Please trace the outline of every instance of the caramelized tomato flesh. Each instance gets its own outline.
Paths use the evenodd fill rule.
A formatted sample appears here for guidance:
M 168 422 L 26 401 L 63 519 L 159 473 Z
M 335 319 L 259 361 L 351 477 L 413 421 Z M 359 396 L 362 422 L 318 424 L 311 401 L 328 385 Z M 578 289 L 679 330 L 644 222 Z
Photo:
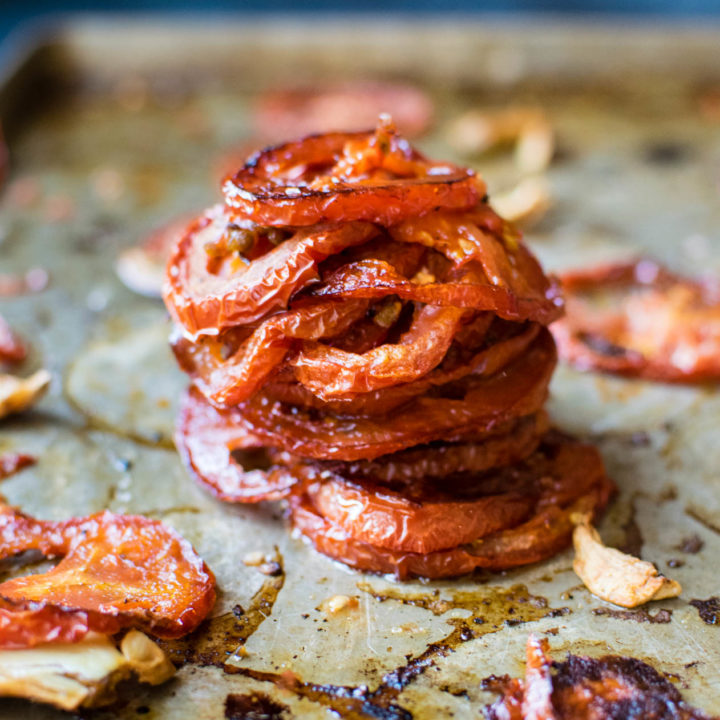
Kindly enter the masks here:
M 109 511 L 61 522 L 39 521 L 4 505 L 0 510 L 0 559 L 29 550 L 36 550 L 49 557 L 61 557 L 60 562 L 49 572 L 15 578 L 0 584 L 0 648 L 26 647 L 45 642 L 77 640 L 90 630 L 111 634 L 123 628 L 135 627 L 160 637 L 178 637 L 194 630 L 214 605 L 215 581 L 211 572 L 186 540 L 160 522 L 139 516 L 116 515 Z

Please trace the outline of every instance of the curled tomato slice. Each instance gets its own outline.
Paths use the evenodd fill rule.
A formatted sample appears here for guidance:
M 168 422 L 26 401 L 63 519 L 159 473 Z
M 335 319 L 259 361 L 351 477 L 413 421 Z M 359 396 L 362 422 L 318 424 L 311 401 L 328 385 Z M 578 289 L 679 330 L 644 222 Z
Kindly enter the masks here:
M 485 186 L 472 171 L 443 163 L 433 163 L 411 148 L 405 140 L 397 136 L 393 126 L 381 122 L 375 132 L 311 135 L 299 141 L 273 147 L 256 154 L 233 176 L 226 181 L 224 187 L 226 202 L 234 215 L 267 226 L 303 226 L 329 222 L 346 222 L 362 220 L 388 226 L 407 218 L 424 214 L 437 208 L 466 209 L 475 205 L 485 194 Z
M 427 305 L 417 311 L 409 330 L 402 335 L 397 343 L 385 343 L 362 354 L 358 354 L 323 344 L 306 342 L 291 362 L 294 368 L 297 379 L 315 395 L 324 400 L 340 397 L 349 397 L 412 381 L 424 376 L 442 361 L 449 348 L 466 312 L 460 308 Z
M 123 628 L 135 627 L 160 637 L 178 637 L 194 630 L 214 605 L 215 581 L 211 572 L 186 540 L 158 521 L 138 516 L 126 516 L 105 512 L 61 522 L 39 521 L 4 505 L 0 510 L 0 559 L 29 550 L 36 550 L 47 556 L 62 556 L 57 566 L 45 573 L 15 578 L 0 584 L 0 648 L 25 647 L 45 642 L 77 640 L 90 630 L 111 634 Z
M 297 231 L 290 237 L 253 260 L 248 260 L 236 253 L 228 252 L 220 256 L 218 266 L 209 266 L 208 247 L 221 242 L 228 226 L 228 218 L 221 208 L 213 208 L 190 227 L 177 246 L 169 261 L 164 296 L 169 310 L 190 335 L 215 335 L 221 330 L 235 326 L 255 322 L 274 311 L 286 309 L 291 295 L 318 278 L 318 263 L 331 255 L 351 246 L 363 243 L 379 232 L 372 225 L 365 223 L 350 223 L 339 226 L 329 226 Z
M 185 464 L 200 484 L 221 500 L 232 502 L 252 503 L 267 500 L 276 500 L 286 496 L 289 490 L 296 481 L 284 468 L 268 467 L 270 463 L 262 449 L 262 443 L 237 413 L 231 421 L 205 401 L 197 390 L 191 389 L 184 398 L 181 406 L 176 435 L 176 445 Z M 247 470 L 238 462 L 244 451 L 247 462 L 263 466 Z
M 346 460 L 370 459 L 416 445 L 442 439 L 449 442 L 487 437 L 500 423 L 537 412 L 547 397 L 547 387 L 556 362 L 554 343 L 547 330 L 543 329 L 525 353 L 501 371 L 488 377 L 468 378 L 460 388 L 447 388 L 453 391 L 450 397 L 423 396 L 413 399 L 394 412 L 392 424 L 382 417 L 325 414 L 321 416 L 272 401 L 261 391 L 240 406 L 224 412 L 249 426 L 266 445 L 282 449 L 309 458 Z
M 12 364 L 20 362 L 26 358 L 27 354 L 27 347 L 16 335 L 0 314 L 0 363 L 10 363 Z
M 549 428 L 547 415 L 543 410 L 534 415 L 506 423 L 498 431 L 481 442 L 465 443 L 446 443 L 419 446 L 371 460 L 361 460 L 349 463 L 316 461 L 317 467 L 351 478 L 361 478 L 391 484 L 429 478 L 440 479 L 456 474 L 479 473 L 495 468 L 502 468 L 522 461 L 534 451 Z M 296 458 L 287 458 L 284 464 L 295 465 L 300 461 Z
M 562 357 L 576 367 L 669 382 L 706 382 L 720 379 L 720 285 L 678 277 L 650 260 L 639 260 L 632 263 L 605 266 L 566 274 L 562 279 L 567 298 L 567 315 L 553 329 Z
M 452 346 L 450 352 L 441 365 L 417 380 L 349 397 L 333 398 L 325 402 L 303 385 L 291 382 L 280 375 L 265 386 L 264 392 L 267 397 L 289 404 L 337 414 L 376 416 L 386 413 L 423 394 L 469 377 L 487 377 L 496 373 L 519 357 L 536 339 L 541 329 L 540 325 L 530 324 L 519 330 L 513 325 L 514 334 L 504 337 L 501 330 L 495 337 L 496 342 L 486 347 L 482 344 L 479 350 L 467 358 L 457 358 L 456 347 Z M 484 319 L 479 319 L 464 328 L 470 331 L 484 326 L 487 333 L 487 325 Z M 462 332 L 455 336 L 456 341 Z
M 431 304 L 470 308 L 480 311 L 490 311 L 507 320 L 515 321 L 534 320 L 547 325 L 562 315 L 563 304 L 558 287 L 551 281 L 545 283 L 545 287 L 526 296 L 517 293 L 509 286 L 492 285 L 477 262 L 471 261 L 461 268 L 452 269 L 447 277 L 440 282 L 435 282 L 432 275 L 420 276 L 410 279 L 402 275 L 389 263 L 375 259 L 366 259 L 345 265 L 332 274 L 322 283 L 310 289 L 305 298 L 298 298 L 294 304 L 298 306 L 312 298 L 359 298 L 374 299 L 395 295 L 402 299 Z
M 318 551 L 361 570 L 395 575 L 399 578 L 417 577 L 440 578 L 465 574 L 477 568 L 499 570 L 536 562 L 551 556 L 569 545 L 573 527 L 570 516 L 579 511 L 598 513 L 603 509 L 614 491 L 614 484 L 606 477 L 601 457 L 595 449 L 568 438 L 551 438 L 526 462 L 526 470 L 533 473 L 539 484 L 539 499 L 530 518 L 524 521 L 510 520 L 509 525 L 479 539 L 452 548 L 422 553 L 384 547 L 358 539 L 353 533 L 364 534 L 367 529 L 372 536 L 382 534 L 365 523 L 365 527 L 352 524 L 353 534 L 323 515 L 309 494 L 301 493 L 291 499 L 291 514 L 293 525 L 309 538 Z M 432 528 L 412 525 L 425 537 L 433 537 Z M 398 508 L 393 522 L 398 528 L 403 514 Z M 392 515 L 387 505 L 382 520 L 387 521 Z M 561 505 L 554 503 L 562 497 L 565 502 Z M 444 515 L 439 515 L 439 522 L 444 522 Z M 342 511 L 335 509 L 336 516 Z
M 362 300 L 351 300 L 344 302 L 321 302 L 275 315 L 266 320 L 226 358 L 224 352 L 225 346 L 222 339 L 200 338 L 196 344 L 181 336 L 174 339 L 173 348 L 182 368 L 193 374 L 196 385 L 208 399 L 219 405 L 231 406 L 249 398 L 281 363 L 294 343 L 299 340 L 312 340 L 340 333 L 365 315 L 369 302 Z

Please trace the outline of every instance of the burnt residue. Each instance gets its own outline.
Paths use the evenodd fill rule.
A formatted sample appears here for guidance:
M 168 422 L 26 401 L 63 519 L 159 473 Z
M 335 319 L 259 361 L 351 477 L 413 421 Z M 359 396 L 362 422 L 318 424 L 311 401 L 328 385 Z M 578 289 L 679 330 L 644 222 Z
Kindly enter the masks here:
M 226 697 L 225 706 L 225 717 L 229 720 L 287 720 L 292 717 L 287 706 L 276 701 L 264 694 L 255 692 L 247 694 L 230 694 Z
M 247 609 L 237 605 L 229 612 L 205 621 L 195 632 L 181 639 L 161 641 L 159 643 L 168 654 L 174 664 L 180 666 L 188 664 L 223 667 L 230 658 L 248 639 L 271 614 L 279 593 L 283 586 L 285 577 L 282 557 L 276 548 L 273 562 L 277 564 L 279 571 L 275 576 L 268 578 L 252 598 Z
M 689 554 L 696 554 L 702 550 L 705 544 L 703 540 L 697 534 L 693 534 L 686 537 L 675 547 L 678 551 Z
M 470 615 L 465 618 L 448 618 L 447 622 L 456 629 L 440 642 L 451 650 L 462 642 L 484 635 L 496 632 L 507 626 L 512 626 L 547 617 L 556 617 L 570 612 L 568 608 L 551 609 L 546 598 L 530 594 L 526 586 L 518 584 L 508 588 L 489 588 L 478 591 L 457 591 L 444 598 L 438 590 L 425 594 L 409 594 L 393 589 L 375 590 L 367 582 L 360 582 L 357 587 L 381 602 L 393 600 L 406 604 L 425 608 L 435 615 L 442 615 L 452 609 L 470 610 Z
M 720 597 L 714 596 L 704 600 L 696 599 L 692 599 L 689 604 L 697 609 L 699 616 L 706 624 L 713 625 L 717 625 L 720 620 Z
M 644 538 L 636 518 L 637 514 L 636 501 L 636 497 L 632 497 L 629 506 L 629 514 L 627 520 L 623 523 L 622 528 L 624 535 L 624 539 L 621 545 L 617 548 L 625 553 L 632 555 L 636 557 L 640 557 L 644 543 Z
M 620 610 L 612 608 L 602 607 L 592 609 L 592 615 L 609 617 L 620 620 L 631 621 L 642 623 L 663 624 L 671 622 L 672 618 L 672 610 L 666 609 L 658 609 L 654 614 L 650 614 L 648 610 L 644 608 L 639 608 L 628 610 Z
M 471 614 L 465 618 L 448 618 L 446 622 L 454 628 L 446 637 L 429 645 L 420 655 L 408 659 L 406 664 L 385 674 L 377 688 L 325 685 L 304 682 L 292 673 L 279 674 L 225 665 L 225 671 L 272 683 L 301 697 L 314 701 L 347 720 L 362 720 L 370 717 L 385 720 L 412 720 L 412 714 L 398 703 L 401 692 L 414 680 L 435 664 L 437 659 L 450 654 L 461 644 L 487 634 L 495 633 L 507 626 L 567 614 L 568 608 L 551 608 L 545 598 L 530 594 L 525 585 L 517 585 L 510 588 L 487 588 L 471 592 L 454 592 L 443 598 L 438 590 L 425 594 L 411 594 L 395 589 L 376 590 L 369 583 L 360 582 L 357 587 L 380 602 L 393 601 L 424 608 L 438 616 L 454 609 L 468 610 Z M 457 694 L 464 694 L 465 689 L 453 688 Z
M 536 668 L 523 679 L 506 676 L 491 676 L 482 682 L 482 689 L 502 695 L 495 703 L 485 708 L 484 716 L 490 720 L 499 720 L 511 717 L 527 716 L 520 711 L 528 703 L 534 707 L 544 707 L 545 690 L 538 687 L 539 677 L 549 676 L 551 685 L 549 701 L 553 717 L 636 718 L 663 720 L 710 720 L 705 714 L 687 704 L 671 681 L 682 680 L 675 674 L 660 674 L 655 668 L 636 658 L 615 656 L 595 658 L 568 655 L 564 662 L 554 662 L 545 654 L 541 668 Z
M 645 161 L 650 164 L 667 166 L 679 164 L 688 160 L 692 153 L 691 149 L 688 145 L 678 142 L 673 142 L 663 141 L 650 144 L 643 149 L 642 154 Z
M 604 711 L 602 716 L 613 717 L 662 718 L 684 720 L 704 720 L 707 716 L 686 704 L 677 688 L 653 667 L 636 658 L 613 656 L 592 658 L 569 655 L 565 662 L 553 662 L 553 703 L 562 707 L 567 704 L 570 710 L 574 698 L 581 698 L 590 711 Z M 617 693 L 620 686 L 622 693 Z
M 693 507 L 687 507 L 685 510 L 685 514 L 698 522 L 706 528 L 716 534 L 720 536 L 720 526 L 713 521 L 709 519 L 699 510 Z

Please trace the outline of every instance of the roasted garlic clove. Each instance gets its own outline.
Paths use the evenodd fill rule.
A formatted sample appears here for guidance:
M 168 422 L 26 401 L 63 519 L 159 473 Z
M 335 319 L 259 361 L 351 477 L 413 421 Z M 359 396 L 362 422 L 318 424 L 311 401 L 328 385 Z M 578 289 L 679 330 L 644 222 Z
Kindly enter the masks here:
M 49 386 L 51 379 L 50 373 L 46 370 L 40 370 L 27 378 L 20 378 L 14 375 L 0 374 L 0 418 L 16 413 L 24 411 L 36 402 L 45 392 Z
M 573 565 L 574 571 L 593 594 L 604 600 L 626 608 L 633 608 L 653 600 L 677 597 L 682 591 L 680 584 L 660 574 L 653 564 L 604 545 L 599 535 L 586 516 L 581 516 L 578 520 L 572 537 L 576 554 Z

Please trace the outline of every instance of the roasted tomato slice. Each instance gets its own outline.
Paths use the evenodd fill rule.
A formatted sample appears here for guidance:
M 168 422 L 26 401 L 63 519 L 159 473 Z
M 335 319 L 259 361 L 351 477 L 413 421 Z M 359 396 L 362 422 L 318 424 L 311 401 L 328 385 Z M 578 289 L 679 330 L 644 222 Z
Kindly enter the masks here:
M 306 295 L 295 300 L 297 307 L 311 299 L 324 298 L 356 298 L 375 299 L 394 295 L 402 299 L 431 304 L 470 308 L 479 311 L 490 311 L 503 318 L 513 321 L 533 320 L 547 324 L 562 316 L 563 304 L 558 286 L 552 281 L 545 280 L 542 287 L 529 289 L 527 295 L 519 294 L 510 286 L 497 285 L 490 282 L 478 262 L 471 261 L 462 267 L 452 269 L 445 278 L 439 281 L 431 273 L 419 273 L 413 278 L 404 277 L 390 263 L 377 259 L 367 259 L 347 264 L 328 276 L 325 282 L 310 289 Z
M 226 233 L 246 231 L 260 243 L 267 238 L 260 229 L 238 228 L 228 230 L 229 219 L 221 208 L 214 208 L 193 224 L 177 246 L 170 260 L 164 294 L 165 302 L 177 321 L 192 335 L 214 335 L 226 328 L 256 322 L 272 312 L 286 308 L 292 295 L 318 278 L 318 263 L 331 255 L 351 246 L 363 243 L 380 232 L 368 223 L 350 223 L 340 226 L 326 226 L 293 232 L 290 237 L 251 260 L 243 252 L 233 250 L 234 244 L 227 239 Z
M 460 308 L 426 305 L 418 310 L 408 331 L 402 335 L 397 343 L 385 343 L 361 355 L 324 344 L 306 342 L 291 362 L 294 368 L 297 379 L 315 395 L 324 400 L 342 397 L 349 397 L 416 380 L 426 375 L 443 360 L 467 312 Z
M 208 399 L 219 405 L 232 406 L 248 398 L 259 389 L 271 374 L 282 363 L 290 348 L 300 340 L 313 340 L 341 333 L 365 315 L 369 302 L 362 300 L 318 302 L 299 309 L 276 314 L 263 322 L 234 348 L 228 351 L 230 338 L 200 338 L 195 344 L 183 336 L 176 336 L 173 341 L 173 349 L 182 367 L 193 375 L 196 385 Z
M 413 399 L 394 412 L 392 424 L 382 417 L 318 414 L 272 402 L 261 391 L 236 408 L 226 411 L 230 417 L 238 413 L 265 444 L 310 458 L 347 460 L 370 459 L 416 445 L 442 439 L 446 441 L 478 440 L 489 435 L 500 423 L 538 411 L 546 398 L 548 385 L 556 360 L 554 344 L 548 332 L 543 329 L 525 354 L 502 370 L 489 377 L 468 377 L 459 387 L 445 386 L 445 396 L 424 396 Z
M 186 466 L 203 486 L 219 499 L 230 502 L 252 503 L 267 500 L 275 500 L 285 497 L 296 480 L 288 471 L 280 467 L 271 467 L 260 441 L 237 413 L 231 421 L 206 402 L 197 390 L 190 390 L 185 397 L 181 407 L 176 435 L 176 444 Z M 242 456 L 250 463 L 261 466 L 246 470 L 238 460 Z
M 562 279 L 567 299 L 567 315 L 553 329 L 562 358 L 581 369 L 595 370 L 668 382 L 706 382 L 720 379 L 720 284 L 680 278 L 650 260 L 639 260 L 632 263 L 606 266 L 566 274 Z
M 486 345 L 480 341 L 478 350 L 468 356 L 461 351 L 463 335 L 468 335 L 482 325 L 487 330 L 485 319 L 477 319 L 458 333 L 454 339 L 456 343 L 452 345 L 442 364 L 417 380 L 396 384 L 382 389 L 351 396 L 322 400 L 302 384 L 293 381 L 289 373 L 279 374 L 264 387 L 263 392 L 269 398 L 302 408 L 311 409 L 342 415 L 380 416 L 428 392 L 442 395 L 442 386 L 451 384 L 456 395 L 460 387 L 457 383 L 469 377 L 487 377 L 498 372 L 515 360 L 532 345 L 540 332 L 542 326 L 530 324 L 525 327 L 512 324 L 513 334 L 492 330 L 494 343 Z
M 363 220 L 386 226 L 439 208 L 466 209 L 473 207 L 485 194 L 485 186 L 472 171 L 444 163 L 434 163 L 426 159 L 395 133 L 393 126 L 382 121 L 375 132 L 353 133 L 331 133 L 309 136 L 302 140 L 267 149 L 256 155 L 224 185 L 226 203 L 236 216 L 266 226 L 302 226 L 328 222 L 346 222 Z
M 382 112 L 392 116 L 400 131 L 409 137 L 421 135 L 430 127 L 433 114 L 433 103 L 427 95 L 415 87 L 397 83 L 359 82 L 348 82 L 340 84 L 317 87 L 301 87 L 271 90 L 261 94 L 255 104 L 253 114 L 256 133 L 277 138 L 296 137 L 314 132 L 345 131 L 360 131 L 372 126 Z
M 90 516 L 61 522 L 39 521 L 4 505 L 0 510 L 0 559 L 29 550 L 37 550 L 47 556 L 62 556 L 58 565 L 46 573 L 15 578 L 0 584 L 0 648 L 25 647 L 46 642 L 76 640 L 90 630 L 111 634 L 123 628 L 135 627 L 160 637 L 178 637 L 194 630 L 214 605 L 215 597 L 214 576 L 188 542 L 162 523 L 144 517 L 116 515 L 107 511 Z
M 320 470 L 314 473 L 309 466 L 302 475 L 305 482 L 311 481 L 306 490 L 309 498 L 320 514 L 333 524 L 343 529 L 353 538 L 381 548 L 418 553 L 428 553 L 452 548 L 521 522 L 529 513 L 533 504 L 533 496 L 512 491 L 467 497 L 472 494 L 443 492 L 419 480 L 398 490 L 369 481 L 357 479 L 351 480 Z M 323 471 L 326 476 L 318 479 Z
M 415 447 L 372 460 L 360 460 L 348 463 L 332 461 L 315 461 L 316 467 L 349 478 L 360 478 L 386 484 L 403 483 L 410 481 L 432 479 L 438 480 L 457 474 L 481 473 L 494 468 L 498 469 L 520 462 L 534 452 L 543 436 L 547 433 L 549 426 L 547 415 L 543 410 L 536 414 L 506 423 L 482 442 L 472 443 L 438 443 Z M 283 465 L 301 465 L 302 459 L 284 454 Z
M 506 526 L 476 540 L 447 549 L 420 553 L 397 548 L 410 544 L 410 538 L 402 528 L 406 513 L 414 511 L 419 519 L 421 513 L 406 500 L 394 507 L 383 497 L 374 502 L 383 510 L 378 517 L 378 527 L 372 528 L 372 515 L 352 517 L 352 509 L 334 508 L 333 513 L 339 524 L 324 516 L 312 495 L 318 492 L 311 485 L 311 493 L 301 493 L 291 499 L 292 524 L 309 538 L 319 551 L 358 569 L 386 574 L 391 573 L 402 579 L 413 576 L 436 578 L 465 574 L 477 568 L 499 570 L 536 562 L 551 556 L 569 545 L 573 527 L 571 516 L 578 511 L 597 513 L 603 509 L 614 491 L 614 485 L 606 476 L 602 460 L 595 449 L 568 438 L 552 436 L 525 463 L 524 471 L 532 474 L 536 482 L 528 482 L 526 487 L 531 497 L 537 493 L 531 517 L 523 521 L 528 512 L 506 515 Z M 437 537 L 432 525 L 409 523 L 419 533 L 418 544 L 441 542 L 440 532 L 450 532 L 445 514 L 426 512 L 422 519 L 439 526 Z M 393 549 L 358 539 L 357 535 L 381 537 L 397 543 Z M 499 506 L 493 506 L 492 511 L 499 512 Z

